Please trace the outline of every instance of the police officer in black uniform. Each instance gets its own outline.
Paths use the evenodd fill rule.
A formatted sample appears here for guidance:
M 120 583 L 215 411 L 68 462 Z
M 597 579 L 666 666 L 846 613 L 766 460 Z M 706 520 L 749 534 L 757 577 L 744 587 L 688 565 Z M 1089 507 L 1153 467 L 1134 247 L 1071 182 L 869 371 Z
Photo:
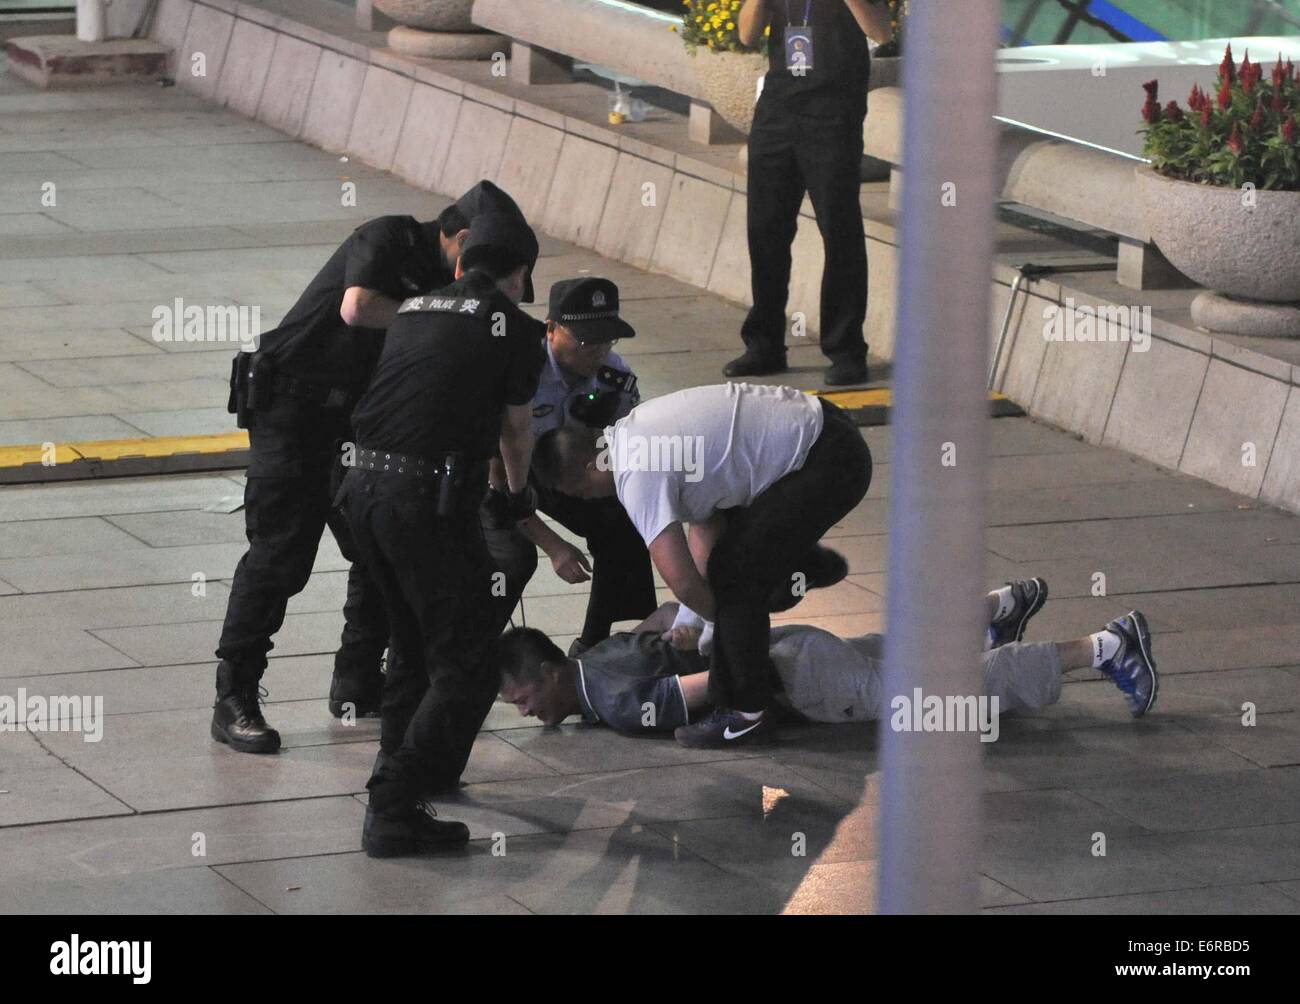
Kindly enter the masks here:
M 338 463 L 340 443 L 350 440 L 350 412 L 366 385 L 383 343 L 384 331 L 402 299 L 448 284 L 471 218 L 486 208 L 515 204 L 496 187 L 483 182 L 432 222 L 422 223 L 409 216 L 384 216 L 360 226 L 334 253 L 277 328 L 262 336 L 257 353 L 240 353 L 234 361 L 230 407 L 250 436 L 250 457 L 245 494 L 246 531 L 250 547 L 236 568 L 219 645 L 212 737 L 241 752 L 274 753 L 280 748 L 279 734 L 266 723 L 259 706 L 259 684 L 275 634 L 283 623 L 287 602 L 307 583 L 324 527 L 329 524 L 346 558 L 356 559 L 345 521 L 331 512 L 330 501 L 342 473 Z M 338 715 L 349 700 L 361 715 L 378 706 L 379 660 L 390 636 L 382 598 L 355 561 L 349 573 L 343 642 L 336 658 L 330 708 Z
M 538 253 L 537 237 L 520 218 L 487 212 L 473 222 L 452 284 L 431 294 L 405 300 L 391 326 L 370 386 L 355 410 L 356 453 L 338 496 L 364 562 L 383 592 L 392 633 L 392 654 L 383 687 L 381 749 L 371 780 L 362 847 L 372 856 L 410 854 L 469 839 L 464 824 L 438 821 L 423 796 L 456 787 L 478 730 L 494 700 L 499 684 L 494 660 L 495 618 L 491 595 L 497 571 L 484 542 L 478 518 L 490 461 L 499 448 L 507 478 L 506 511 L 512 520 L 531 516 L 527 478 L 531 455 L 531 405 L 543 359 L 540 348 L 543 325 L 517 308 Z
M 515 528 L 513 522 L 499 515 L 504 507 L 501 495 L 490 491 L 483 521 L 490 551 L 506 575 L 507 589 L 501 621 L 502 629 L 537 566 L 537 546 L 548 555 L 557 574 L 571 585 L 591 579 L 591 592 L 582 631 L 568 652 L 572 656 L 609 637 L 614 621 L 645 618 L 657 607 L 652 564 L 644 542 L 616 498 L 579 499 L 545 488 L 532 479 L 539 498 L 538 510 L 585 539 L 592 561 L 536 516 Z M 612 346 L 635 335 L 635 330 L 619 316 L 619 290 L 614 282 L 597 276 L 558 281 L 550 291 L 544 347 L 546 358 L 532 406 L 534 437 L 568 424 L 602 429 L 628 414 L 640 401 L 636 375 Z
M 882 0 L 747 0 L 738 17 L 742 42 L 755 45 L 769 27 L 769 67 L 748 140 L 748 232 L 753 304 L 741 330 L 746 352 L 723 367 L 725 376 L 736 378 L 780 373 L 787 370 L 785 336 L 792 244 L 805 191 L 810 196 L 825 249 L 820 305 L 821 349 L 832 363 L 824 375 L 828 386 L 868 382 L 867 351 L 863 330 L 867 308 L 868 265 L 860 197 L 863 136 L 869 77 L 868 30 L 882 42 L 890 36 L 888 9 Z

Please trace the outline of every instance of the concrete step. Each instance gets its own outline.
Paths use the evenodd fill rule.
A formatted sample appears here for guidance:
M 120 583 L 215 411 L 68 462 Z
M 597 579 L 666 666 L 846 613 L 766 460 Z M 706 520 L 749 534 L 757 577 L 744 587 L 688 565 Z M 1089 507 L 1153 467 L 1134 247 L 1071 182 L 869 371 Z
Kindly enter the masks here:
M 4 47 L 10 72 L 41 88 L 64 88 L 94 86 L 115 82 L 157 79 L 164 74 L 169 48 L 149 39 L 112 39 L 101 42 L 84 42 L 71 35 L 25 35 L 5 40 Z

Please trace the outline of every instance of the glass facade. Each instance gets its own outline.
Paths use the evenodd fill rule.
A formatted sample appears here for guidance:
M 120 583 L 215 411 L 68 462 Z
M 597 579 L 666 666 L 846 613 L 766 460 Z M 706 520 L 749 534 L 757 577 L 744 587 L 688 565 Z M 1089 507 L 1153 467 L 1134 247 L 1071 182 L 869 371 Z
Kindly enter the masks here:
M 1004 45 L 1090 44 L 1138 41 L 1178 41 L 1247 36 L 1300 35 L 1300 0 L 1003 0 Z

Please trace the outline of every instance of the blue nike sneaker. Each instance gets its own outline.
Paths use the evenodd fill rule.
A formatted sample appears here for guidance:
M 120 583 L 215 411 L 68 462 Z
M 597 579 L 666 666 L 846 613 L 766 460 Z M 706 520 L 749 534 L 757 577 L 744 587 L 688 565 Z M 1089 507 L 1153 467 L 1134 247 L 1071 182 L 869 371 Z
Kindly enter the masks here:
M 991 623 L 988 629 L 987 649 L 993 649 L 1009 643 L 1022 641 L 1028 622 L 1043 606 L 1048 596 L 1048 586 L 1041 577 L 1009 583 L 1014 603 L 1012 610 L 1002 618 Z
M 1145 617 L 1138 610 L 1107 623 L 1106 628 L 1120 637 L 1121 643 L 1115 655 L 1100 666 L 1100 671 L 1120 688 L 1129 704 L 1132 715 L 1137 718 L 1147 713 L 1154 705 L 1157 697 L 1159 680 L 1155 662 L 1151 653 L 1151 637 Z
M 772 715 L 766 711 L 756 719 L 747 719 L 735 710 L 719 709 L 700 721 L 676 728 L 673 735 L 683 747 L 717 749 L 749 745 L 767 745 L 773 743 L 775 730 L 772 721 Z

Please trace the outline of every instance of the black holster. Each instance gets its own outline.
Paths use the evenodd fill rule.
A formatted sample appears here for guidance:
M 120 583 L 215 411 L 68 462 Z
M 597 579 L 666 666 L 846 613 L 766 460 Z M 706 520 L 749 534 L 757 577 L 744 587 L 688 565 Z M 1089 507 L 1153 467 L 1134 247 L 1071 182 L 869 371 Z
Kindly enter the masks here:
M 233 358 L 230 382 L 230 394 L 227 406 L 228 413 L 236 415 L 238 428 L 245 429 L 249 428 L 251 413 L 269 407 L 273 393 L 272 380 L 274 370 L 270 358 L 258 352 L 247 352 L 241 351 Z

